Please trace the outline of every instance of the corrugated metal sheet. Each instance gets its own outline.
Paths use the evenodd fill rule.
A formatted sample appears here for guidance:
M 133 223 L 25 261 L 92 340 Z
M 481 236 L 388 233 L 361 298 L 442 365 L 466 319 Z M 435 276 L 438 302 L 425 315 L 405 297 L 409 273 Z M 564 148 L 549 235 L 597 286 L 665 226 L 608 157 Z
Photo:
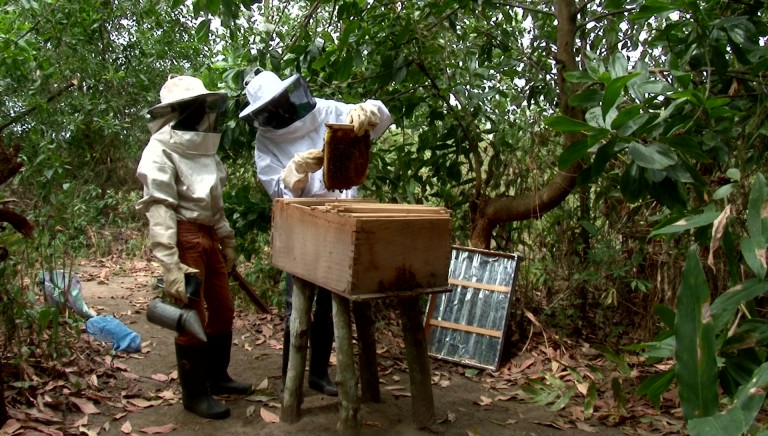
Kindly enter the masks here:
M 499 367 L 510 307 L 510 302 L 513 296 L 517 268 L 521 258 L 518 254 L 511 254 L 453 246 L 449 278 L 460 283 L 452 285 L 453 290 L 448 293 L 432 295 L 427 314 L 428 351 L 431 356 L 471 366 L 495 370 Z M 508 292 L 486 289 L 489 287 L 506 288 Z

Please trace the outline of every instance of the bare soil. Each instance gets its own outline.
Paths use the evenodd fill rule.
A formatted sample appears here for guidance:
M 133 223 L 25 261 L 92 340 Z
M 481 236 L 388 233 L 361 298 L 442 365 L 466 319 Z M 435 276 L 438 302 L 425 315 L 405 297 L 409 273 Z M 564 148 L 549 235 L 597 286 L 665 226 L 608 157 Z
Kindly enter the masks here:
M 229 372 L 236 379 L 249 382 L 259 387 L 257 394 L 247 398 L 219 398 L 231 408 L 231 417 L 224 420 L 207 420 L 185 411 L 181 403 L 174 348 L 174 332 L 149 323 L 145 313 L 147 302 L 157 294 L 153 277 L 160 274 L 157 268 L 145 263 L 115 269 L 114 265 L 82 264 L 77 272 L 83 282 L 83 291 L 87 304 L 100 315 L 113 315 L 142 336 L 141 353 L 113 353 L 110 344 L 102 344 L 85 333 L 80 341 L 90 341 L 96 348 L 91 364 L 108 367 L 109 371 L 94 373 L 89 382 L 95 392 L 87 397 L 93 407 L 69 408 L 59 426 L 63 434 L 120 435 L 128 434 L 221 435 L 337 435 L 339 404 L 337 399 L 324 396 L 306 388 L 301 421 L 291 425 L 275 421 L 280 415 L 282 333 L 283 319 L 274 307 L 270 314 L 260 314 L 245 300 L 238 302 Z M 409 384 L 399 327 L 384 325 L 377 333 L 382 403 L 362 405 L 362 436 L 395 435 L 542 435 L 579 435 L 662 434 L 632 430 L 632 422 L 624 422 L 624 427 L 605 425 L 606 419 L 573 419 L 578 413 L 565 407 L 558 412 L 522 400 L 519 387 L 505 380 L 503 376 L 482 371 L 476 374 L 457 364 L 432 359 L 433 389 L 437 421 L 429 428 L 416 428 L 411 420 L 411 399 L 408 395 Z M 23 434 L 56 434 L 27 427 Z M 531 359 L 532 353 L 515 357 L 520 362 Z M 5 434 L 19 434 L 20 430 L 7 429 Z

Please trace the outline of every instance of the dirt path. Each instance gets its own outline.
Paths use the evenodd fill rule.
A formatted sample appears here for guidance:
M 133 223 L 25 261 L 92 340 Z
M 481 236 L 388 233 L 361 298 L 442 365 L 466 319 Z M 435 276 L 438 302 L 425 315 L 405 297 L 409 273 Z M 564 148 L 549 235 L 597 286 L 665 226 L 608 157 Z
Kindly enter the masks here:
M 181 405 L 173 342 L 175 333 L 146 322 L 145 305 L 155 294 L 151 268 L 128 268 L 119 275 L 110 269 L 83 265 L 79 271 L 87 304 L 100 315 L 112 314 L 142 336 L 143 349 L 141 353 L 112 356 L 112 365 L 122 369 L 121 376 L 105 380 L 100 387 L 104 394 L 116 399 L 99 404 L 99 413 L 88 414 L 89 422 L 80 427 L 84 434 L 113 435 L 159 433 L 209 435 L 314 435 L 337 434 L 338 401 L 306 389 L 302 421 L 292 425 L 266 422 L 280 414 L 278 394 L 281 386 L 282 318 L 275 314 L 259 315 L 250 307 L 241 308 L 236 316 L 230 375 L 239 380 L 252 382 L 261 388 L 258 394 L 245 399 L 224 399 L 232 411 L 231 418 L 219 421 L 205 420 L 185 411 Z M 618 429 L 587 421 L 579 428 L 569 424 L 547 408 L 528 404 L 510 397 L 509 391 L 495 387 L 480 377 L 469 378 L 464 375 L 464 367 L 431 359 L 436 413 L 439 420 L 430 430 L 418 430 L 411 422 L 411 399 L 407 395 L 409 384 L 396 338 L 384 338 L 379 345 L 379 372 L 382 384 L 382 403 L 362 405 L 363 436 L 394 435 L 577 435 L 582 434 L 619 435 L 625 433 Z M 103 356 L 108 364 L 110 346 L 105 344 Z

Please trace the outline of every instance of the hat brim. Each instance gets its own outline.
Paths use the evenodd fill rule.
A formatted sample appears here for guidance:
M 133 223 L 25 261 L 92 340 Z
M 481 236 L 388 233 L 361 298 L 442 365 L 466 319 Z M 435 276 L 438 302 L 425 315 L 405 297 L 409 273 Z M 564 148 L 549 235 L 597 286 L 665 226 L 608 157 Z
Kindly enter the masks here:
M 301 76 L 299 74 L 295 74 L 290 77 L 282 81 L 280 87 L 275 90 L 270 97 L 264 99 L 260 102 L 251 104 L 241 111 L 238 118 L 243 118 L 265 106 L 277 96 L 279 95 Z
M 226 99 L 228 93 L 224 92 L 209 92 L 169 102 L 159 104 L 147 110 L 147 114 L 152 118 L 156 118 L 165 116 L 170 113 L 176 111 L 176 108 L 184 104 L 184 103 L 200 99 L 212 100 L 217 99 Z

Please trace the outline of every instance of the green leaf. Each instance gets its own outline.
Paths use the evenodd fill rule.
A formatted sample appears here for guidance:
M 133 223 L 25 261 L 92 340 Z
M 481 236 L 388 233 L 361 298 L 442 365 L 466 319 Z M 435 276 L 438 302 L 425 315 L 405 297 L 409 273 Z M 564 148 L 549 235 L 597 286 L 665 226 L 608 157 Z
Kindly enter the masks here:
M 601 108 L 603 117 L 605 118 L 610 110 L 614 108 L 627 83 L 640 75 L 640 72 L 616 78 L 611 80 L 606 87 L 604 92 L 604 96 Z
M 638 387 L 636 391 L 637 395 L 646 395 L 657 410 L 660 408 L 661 396 L 668 391 L 675 378 L 675 373 L 674 368 L 672 368 L 659 374 L 655 374 L 645 379 Z
M 628 151 L 634 162 L 638 165 L 642 167 L 651 169 L 662 170 L 676 163 L 677 157 L 674 151 L 666 145 L 658 142 L 647 145 L 643 145 L 636 142 L 629 143 Z
M 571 71 L 565 73 L 565 77 L 569 82 L 578 83 L 588 83 L 595 82 L 598 80 L 586 71 L 581 70 L 577 71 Z
M 647 18 L 651 18 L 669 12 L 675 11 L 677 8 L 676 4 L 671 2 L 660 0 L 648 0 L 650 1 L 645 1 L 638 11 L 630 15 L 632 20 L 641 20 Z
M 746 433 L 752 426 L 757 415 L 760 411 L 764 402 L 768 385 L 768 363 L 764 363 L 755 370 L 749 382 L 738 389 L 733 402 L 725 412 L 713 416 L 690 420 L 688 424 L 688 430 L 692 436 L 707 436 L 711 435 L 734 436 L 739 436 Z
M 712 304 L 711 309 L 715 331 L 720 332 L 724 331 L 729 325 L 735 314 L 736 309 L 745 302 L 761 296 L 768 293 L 768 282 L 756 279 L 750 279 L 735 286 L 716 298 Z
M 709 290 L 699 258 L 696 246 L 692 246 L 688 251 L 686 262 L 682 276 L 682 282 L 678 295 L 677 304 L 678 310 L 675 325 L 676 349 L 676 372 L 680 401 L 685 418 L 690 419 L 711 416 L 716 413 L 719 403 L 715 338 L 709 304 Z
M 620 184 L 621 193 L 629 203 L 634 203 L 640 200 L 643 195 L 647 193 L 649 184 L 646 178 L 645 178 L 642 170 L 636 163 L 632 162 L 625 171 L 622 176 Z
M 561 115 L 555 115 L 544 120 L 544 124 L 548 127 L 556 131 L 568 133 L 581 132 L 588 132 L 594 130 L 594 127 L 582 121 L 576 120 L 567 116 Z
M 613 78 L 618 78 L 627 75 L 628 62 L 622 51 L 618 51 L 611 57 L 609 70 Z
M 654 311 L 661 320 L 664 325 L 671 330 L 675 329 L 674 328 L 674 324 L 676 315 L 674 310 L 668 306 L 663 304 L 656 304 L 652 307 Z
M 203 44 L 207 44 L 209 40 L 210 26 L 210 19 L 202 19 L 195 29 L 195 39 L 198 43 Z
M 758 173 L 752 183 L 750 190 L 747 214 L 747 225 L 748 235 L 753 238 L 762 238 L 762 209 L 766 199 L 766 181 L 762 174 Z
M 721 347 L 721 352 L 726 351 L 728 352 L 742 349 L 760 347 L 765 347 L 768 343 L 768 320 L 756 318 L 752 318 L 743 321 L 739 326 L 736 332 L 727 338 L 723 343 Z
M 625 359 L 620 355 L 614 352 L 606 346 L 602 345 L 595 345 L 594 348 L 602 353 L 607 359 L 616 364 L 621 374 L 629 376 L 631 374 L 631 370 L 628 365 Z
M 586 153 L 596 144 L 608 135 L 610 131 L 606 129 L 598 129 L 593 131 L 589 134 L 573 143 L 564 150 L 559 157 L 558 162 L 558 167 L 562 170 L 567 168 L 579 160 L 583 158 Z
M 762 237 L 742 237 L 740 245 L 741 247 L 741 252 L 744 257 L 745 262 L 752 272 L 760 279 L 764 278 L 766 273 L 766 266 L 764 263 L 767 243 Z
M 353 70 L 354 62 L 354 56 L 349 53 L 344 55 L 340 61 L 335 65 L 335 80 L 342 82 L 348 80 L 351 76 Z
M 712 224 L 720 215 L 720 212 L 716 211 L 708 211 L 698 215 L 687 217 L 675 223 L 658 229 L 654 229 L 649 235 L 649 237 L 665 234 L 679 233 L 688 230 Z
M 621 110 L 611 123 L 611 129 L 617 130 L 625 124 L 638 117 L 639 117 L 641 110 L 641 105 L 632 105 Z
M 568 101 L 571 106 L 578 107 L 590 107 L 599 104 L 603 99 L 604 92 L 595 88 L 587 88 L 582 91 L 570 97 Z

